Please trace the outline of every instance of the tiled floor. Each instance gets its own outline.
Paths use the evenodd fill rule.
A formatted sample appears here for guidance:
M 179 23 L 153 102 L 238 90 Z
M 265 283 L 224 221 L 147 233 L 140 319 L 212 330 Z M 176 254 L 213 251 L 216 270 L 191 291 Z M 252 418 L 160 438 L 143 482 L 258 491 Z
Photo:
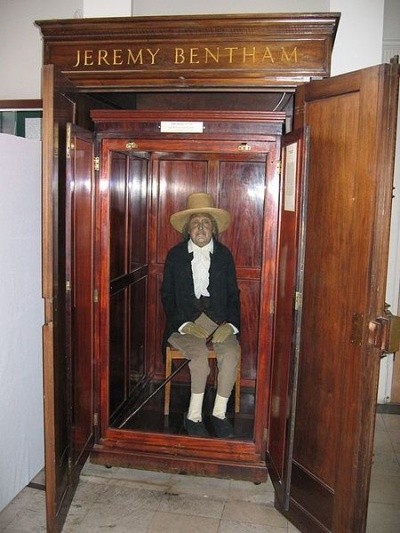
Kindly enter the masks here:
M 368 512 L 367 533 L 400 533 L 400 415 L 392 414 L 378 414 L 376 421 L 374 459 L 372 470 Z
M 116 533 L 248 533 L 281 533 L 298 531 L 273 508 L 273 491 L 270 482 L 258 485 L 246 482 L 147 472 L 120 468 L 109 469 L 87 463 L 83 471 L 80 482 L 63 530 L 64 533 L 95 533 L 110 530 Z M 375 460 L 373 465 L 367 533 L 398 533 L 400 529 L 400 415 L 378 414 L 377 419 Z M 6 533 L 45 532 L 44 494 L 42 490 L 26 487 L 0 514 L 0 531 Z

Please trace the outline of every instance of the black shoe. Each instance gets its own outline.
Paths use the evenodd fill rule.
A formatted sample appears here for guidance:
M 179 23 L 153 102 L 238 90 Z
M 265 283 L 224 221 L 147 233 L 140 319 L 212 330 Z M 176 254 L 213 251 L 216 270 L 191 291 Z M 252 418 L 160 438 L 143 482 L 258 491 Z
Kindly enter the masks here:
M 189 436 L 205 437 L 209 437 L 210 436 L 202 421 L 197 422 L 191 421 L 193 420 L 188 419 L 186 414 L 185 412 L 184 419 L 184 427 Z
M 215 434 L 219 438 L 230 438 L 234 437 L 234 433 L 233 428 L 228 418 L 221 419 L 212 415 L 211 417 L 211 421 Z

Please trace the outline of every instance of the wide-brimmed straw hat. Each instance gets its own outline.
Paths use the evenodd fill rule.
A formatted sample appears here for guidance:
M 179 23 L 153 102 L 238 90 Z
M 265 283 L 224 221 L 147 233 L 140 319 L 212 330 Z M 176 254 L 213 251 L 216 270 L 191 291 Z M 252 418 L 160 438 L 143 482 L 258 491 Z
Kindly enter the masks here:
M 202 214 L 208 214 L 214 217 L 217 222 L 219 232 L 226 230 L 229 225 L 231 218 L 230 213 L 226 210 L 214 207 L 214 202 L 212 196 L 207 193 L 193 193 L 187 197 L 187 208 L 184 210 L 173 214 L 170 218 L 170 223 L 177 231 L 182 232 L 185 225 L 193 214 L 201 213 Z

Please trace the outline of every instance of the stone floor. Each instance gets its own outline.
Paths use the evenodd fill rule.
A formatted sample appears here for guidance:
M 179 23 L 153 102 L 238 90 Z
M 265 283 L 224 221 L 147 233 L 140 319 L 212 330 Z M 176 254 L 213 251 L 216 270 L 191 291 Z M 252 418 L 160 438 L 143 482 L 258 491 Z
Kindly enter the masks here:
M 117 533 L 258 533 L 281 533 L 298 531 L 273 508 L 273 490 L 270 482 L 258 485 L 247 482 L 157 473 L 119 468 L 107 468 L 87 463 L 83 469 L 80 482 L 63 530 L 64 533 L 92 533 L 110 531 Z M 377 418 L 375 455 L 371 485 L 367 533 L 398 533 L 400 529 L 400 415 L 378 414 Z M 6 533 L 45 532 L 44 491 L 27 486 L 0 514 L 0 531 Z

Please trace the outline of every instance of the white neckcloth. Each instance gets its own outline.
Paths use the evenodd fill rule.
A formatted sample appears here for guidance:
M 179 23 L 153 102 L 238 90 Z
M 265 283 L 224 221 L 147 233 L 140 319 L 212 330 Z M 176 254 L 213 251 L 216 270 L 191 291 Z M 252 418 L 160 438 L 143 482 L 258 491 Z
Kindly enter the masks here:
M 210 257 L 210 253 L 213 253 L 214 248 L 213 239 L 206 245 L 202 247 L 197 246 L 190 238 L 188 244 L 188 249 L 189 253 L 193 253 L 193 258 L 191 262 L 195 294 L 196 298 L 200 298 L 202 296 L 210 296 L 208 291 L 209 281 L 209 272 L 211 260 Z

